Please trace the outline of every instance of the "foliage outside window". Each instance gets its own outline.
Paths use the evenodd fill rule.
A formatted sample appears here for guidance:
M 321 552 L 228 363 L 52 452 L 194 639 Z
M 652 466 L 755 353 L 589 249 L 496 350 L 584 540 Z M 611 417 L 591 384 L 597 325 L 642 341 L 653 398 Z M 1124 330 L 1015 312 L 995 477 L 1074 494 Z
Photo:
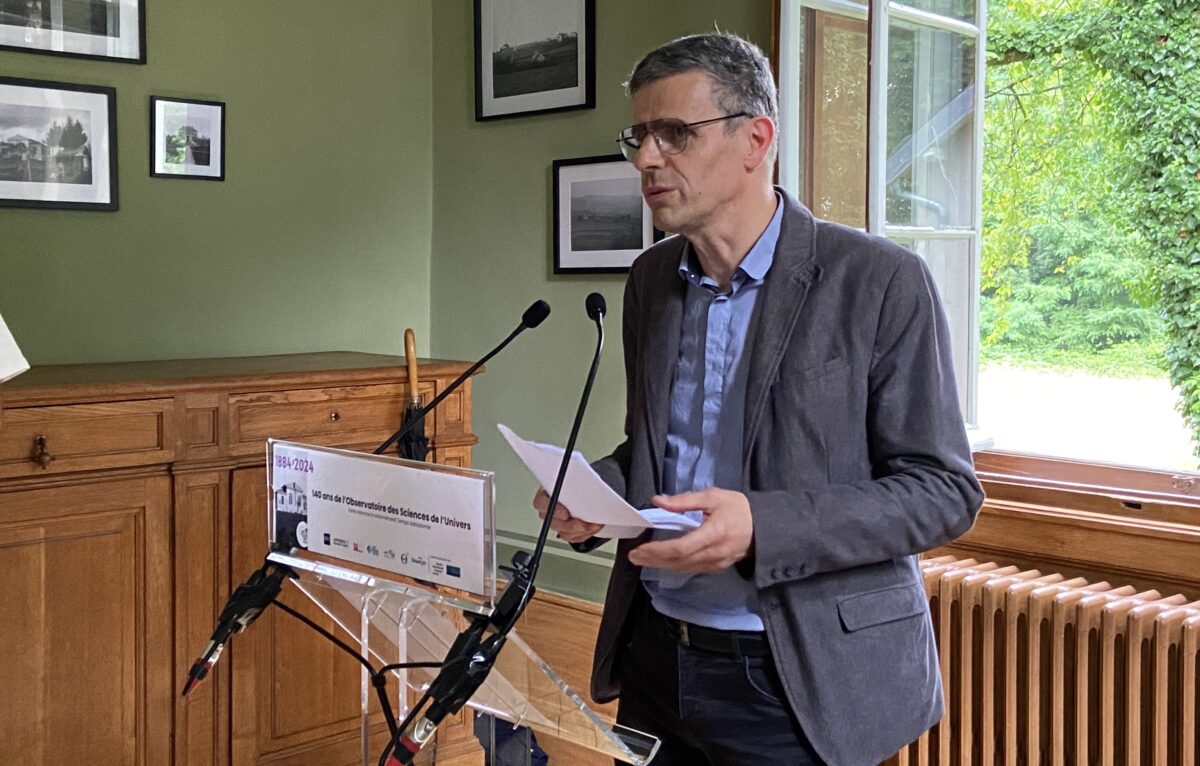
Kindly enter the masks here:
M 1181 394 L 1181 410 L 1194 438 L 1200 431 L 1200 254 L 1196 239 L 1200 189 L 1200 4 L 1193 2 L 1007 0 L 990 6 L 985 208 L 981 319 L 983 358 L 1083 367 L 1110 374 L 1167 372 Z

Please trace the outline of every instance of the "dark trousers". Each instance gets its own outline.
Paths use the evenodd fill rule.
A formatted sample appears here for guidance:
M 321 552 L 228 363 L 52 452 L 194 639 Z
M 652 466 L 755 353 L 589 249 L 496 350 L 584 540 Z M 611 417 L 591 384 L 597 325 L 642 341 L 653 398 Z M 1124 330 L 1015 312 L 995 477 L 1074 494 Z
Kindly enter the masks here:
M 785 700 L 781 684 L 771 656 L 753 657 L 713 652 L 680 645 L 661 616 L 646 605 L 622 657 L 621 690 L 617 721 L 622 725 L 657 736 L 662 744 L 651 766 L 748 766 L 752 765 L 820 766 L 824 763 L 814 751 Z

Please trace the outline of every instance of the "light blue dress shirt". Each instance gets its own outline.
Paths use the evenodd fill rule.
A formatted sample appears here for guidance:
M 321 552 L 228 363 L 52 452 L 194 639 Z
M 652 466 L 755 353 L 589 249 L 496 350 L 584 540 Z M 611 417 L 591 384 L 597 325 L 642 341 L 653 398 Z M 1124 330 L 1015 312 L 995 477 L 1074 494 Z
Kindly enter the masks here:
M 670 397 L 670 409 L 664 468 L 664 493 L 673 494 L 715 487 L 744 492 L 742 476 L 744 417 L 749 358 L 746 341 L 758 294 L 773 260 L 784 208 L 779 196 L 773 218 L 734 273 L 729 291 L 721 293 L 718 284 L 703 274 L 689 244 L 684 250 L 678 271 L 687 283 L 678 356 Z M 641 577 L 657 611 L 673 618 L 710 627 L 731 630 L 763 630 L 755 586 L 731 568 L 721 573 L 695 575 L 644 567 Z M 670 539 L 683 533 L 659 530 L 654 533 L 654 540 Z

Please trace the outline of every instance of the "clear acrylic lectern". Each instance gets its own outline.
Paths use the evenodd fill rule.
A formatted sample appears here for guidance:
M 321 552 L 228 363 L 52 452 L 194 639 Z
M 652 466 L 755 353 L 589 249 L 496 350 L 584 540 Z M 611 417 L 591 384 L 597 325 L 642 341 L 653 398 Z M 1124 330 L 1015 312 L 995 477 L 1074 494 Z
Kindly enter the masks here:
M 272 550 L 269 560 L 291 568 L 298 576 L 290 582 L 321 609 L 375 667 L 403 663 L 441 663 L 467 617 L 491 612 L 496 580 L 492 564 L 482 601 L 434 585 L 390 575 L 376 568 L 336 559 L 298 547 L 293 525 L 280 523 L 281 506 L 271 501 L 268 511 Z M 492 671 L 467 706 L 492 718 L 495 727 L 522 727 L 596 751 L 636 766 L 649 763 L 659 745 L 657 738 L 604 721 L 513 631 L 497 659 Z M 406 472 L 401 481 L 422 481 L 419 474 L 443 472 L 442 468 L 398 459 L 363 455 L 274 441 L 268 447 L 268 466 L 277 466 L 274 449 L 281 446 L 280 454 L 303 454 L 319 463 L 326 454 L 341 462 L 358 457 L 372 464 L 367 472 L 380 471 L 384 462 L 388 471 Z M 389 697 L 400 721 L 408 713 L 410 693 L 421 694 L 439 671 L 431 667 L 393 671 L 389 679 Z M 372 707 L 375 690 L 364 667 L 361 690 L 363 765 L 375 766 L 379 753 L 371 751 Z M 268 472 L 274 495 L 282 479 L 289 481 L 288 512 L 296 512 L 293 495 L 329 497 L 327 492 L 296 487 L 291 477 Z M 397 525 L 392 539 L 371 539 L 370 546 L 404 550 L 403 526 Z M 490 473 L 484 511 L 487 547 L 492 546 Z M 320 523 L 305 512 L 305 535 L 322 534 Z M 422 754 L 418 763 L 436 764 L 435 752 Z M 381 488 L 387 481 L 375 477 L 370 487 Z M 490 563 L 495 559 L 484 550 L 479 556 Z M 504 763 L 512 763 L 511 749 Z M 518 749 L 528 755 L 529 747 Z

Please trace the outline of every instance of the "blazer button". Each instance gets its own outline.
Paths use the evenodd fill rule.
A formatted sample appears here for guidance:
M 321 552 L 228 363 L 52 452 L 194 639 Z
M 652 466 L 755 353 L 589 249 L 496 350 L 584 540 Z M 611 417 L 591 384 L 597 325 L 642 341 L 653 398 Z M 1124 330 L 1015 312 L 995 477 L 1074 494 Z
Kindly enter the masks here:
M 785 568 L 784 573 L 786 577 L 790 578 L 794 578 L 799 575 L 799 571 L 794 567 L 789 566 Z
M 774 568 L 771 573 L 773 579 L 780 580 L 784 578 L 782 571 L 778 568 Z

